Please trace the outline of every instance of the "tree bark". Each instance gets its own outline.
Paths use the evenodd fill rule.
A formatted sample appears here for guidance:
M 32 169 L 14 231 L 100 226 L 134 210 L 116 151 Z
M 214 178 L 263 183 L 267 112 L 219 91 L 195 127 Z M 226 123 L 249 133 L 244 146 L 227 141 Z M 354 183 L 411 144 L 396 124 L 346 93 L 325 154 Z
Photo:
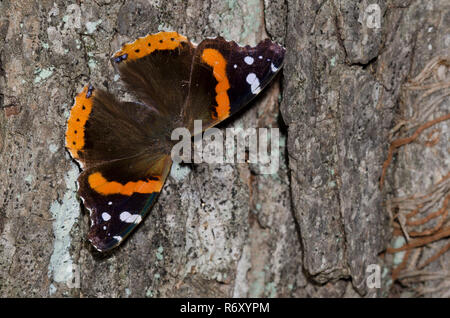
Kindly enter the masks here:
M 434 69 L 443 97 L 439 104 L 407 129 L 392 130 L 402 119 L 409 118 L 418 110 L 415 106 L 436 98 L 436 91 L 421 98 L 410 94 L 407 86 L 433 59 L 449 55 L 450 8 L 447 0 L 363 0 L 358 2 L 341 0 L 159 1 L 5 1 L 0 3 L 0 296 L 5 297 L 328 297 L 383 297 L 401 294 L 410 295 L 419 285 L 432 291 L 426 295 L 443 296 L 449 290 L 432 281 L 418 281 L 399 290 L 395 269 L 404 254 L 384 252 L 404 236 L 395 230 L 396 198 L 425 192 L 448 174 L 448 121 L 443 120 L 422 134 L 422 143 L 392 148 L 393 139 L 410 136 L 422 123 L 447 115 L 449 110 L 448 88 L 450 68 L 443 57 Z M 245 111 L 218 126 L 223 130 L 228 127 L 278 127 L 280 131 L 280 169 L 275 175 L 263 175 L 254 165 L 240 164 L 174 166 L 160 196 L 150 214 L 124 244 L 105 256 L 95 251 L 86 239 L 90 220 L 76 193 L 76 180 L 80 171 L 63 146 L 67 119 L 76 93 L 89 82 L 115 93 L 122 98 L 130 98 L 108 59 L 124 43 L 160 30 L 175 30 L 197 43 L 206 37 L 223 36 L 244 45 L 253 45 L 268 37 L 284 45 L 287 51 L 283 72 Z M 373 289 L 368 282 L 370 264 L 379 266 L 382 284 Z M 431 262 L 427 268 L 442 273 L 450 262 L 448 253 L 442 253 L 438 262 Z M 449 242 L 445 233 L 446 213 L 441 237 L 429 244 L 433 251 L 441 249 Z M 449 192 L 448 186 L 440 190 L 434 206 L 446 208 L 444 201 Z M 387 162 L 391 149 L 395 160 Z M 422 146 L 433 138 L 433 146 Z

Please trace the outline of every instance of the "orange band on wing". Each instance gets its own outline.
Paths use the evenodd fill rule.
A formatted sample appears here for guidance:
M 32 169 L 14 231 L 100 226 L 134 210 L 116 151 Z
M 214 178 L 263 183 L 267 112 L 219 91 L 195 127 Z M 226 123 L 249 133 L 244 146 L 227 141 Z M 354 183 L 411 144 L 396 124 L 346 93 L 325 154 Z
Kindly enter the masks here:
M 207 64 L 213 68 L 213 74 L 216 79 L 218 83 L 215 88 L 216 92 L 216 97 L 217 107 L 216 105 L 217 118 L 213 114 L 213 118 L 221 120 L 229 116 L 230 108 L 230 104 L 229 97 L 227 91 L 230 87 L 228 79 L 226 73 L 226 61 L 222 55 L 219 51 L 215 49 L 208 48 L 203 51 L 202 56 L 202 60 Z
M 66 133 L 66 146 L 69 150 L 73 158 L 78 159 L 78 151 L 82 149 L 85 143 L 84 136 L 84 128 L 92 109 L 92 98 L 94 93 L 93 93 L 92 89 L 89 94 L 89 85 L 84 87 L 82 92 L 76 96 L 74 105 L 71 110 L 67 128 Z
M 188 42 L 187 38 L 181 35 L 176 32 L 162 32 L 155 34 L 150 34 L 144 37 L 139 38 L 135 41 L 131 43 L 125 44 L 120 51 L 116 52 L 113 56 L 113 58 L 117 58 L 126 55 L 125 61 L 138 59 L 150 54 L 156 50 L 172 50 L 180 46 L 182 42 Z
M 88 181 L 91 188 L 102 195 L 119 194 L 130 196 L 134 193 L 147 193 L 160 192 L 163 183 L 159 180 L 152 180 L 132 182 L 128 182 L 124 185 L 118 182 L 114 181 L 108 181 L 104 178 L 100 172 L 96 172 L 88 176 Z

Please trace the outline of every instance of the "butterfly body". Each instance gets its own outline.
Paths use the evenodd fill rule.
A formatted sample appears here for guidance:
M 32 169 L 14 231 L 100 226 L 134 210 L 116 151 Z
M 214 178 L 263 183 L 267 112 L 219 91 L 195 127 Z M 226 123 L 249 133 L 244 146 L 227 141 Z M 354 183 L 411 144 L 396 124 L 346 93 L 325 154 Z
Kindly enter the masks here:
M 112 61 L 130 92 L 136 97 L 137 102 L 122 102 L 109 93 L 88 84 L 77 96 L 68 121 L 66 136 L 66 146 L 73 158 L 79 163 L 83 170 L 78 179 L 78 193 L 90 213 L 91 225 L 88 238 L 97 250 L 106 251 L 120 244 L 143 219 L 154 203 L 164 184 L 172 163 L 170 154 L 175 141 L 170 140 L 174 128 L 184 127 L 194 133 L 194 120 L 202 120 L 204 130 L 217 124 L 240 110 L 268 84 L 282 66 L 285 49 L 267 39 L 254 47 L 241 47 L 234 42 L 229 42 L 220 37 L 213 39 L 206 39 L 196 46 L 185 37 L 175 32 L 162 32 L 148 35 L 126 45 L 112 56 Z

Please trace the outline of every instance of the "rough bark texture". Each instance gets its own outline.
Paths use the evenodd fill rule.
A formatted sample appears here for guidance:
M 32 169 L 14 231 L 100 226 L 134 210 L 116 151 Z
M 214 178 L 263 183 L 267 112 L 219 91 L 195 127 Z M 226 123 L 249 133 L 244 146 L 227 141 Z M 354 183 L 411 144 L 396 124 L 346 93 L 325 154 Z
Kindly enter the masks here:
M 450 15 L 448 1 L 404 0 L 321 1 L 285 0 L 218 1 L 143 1 L 3 1 L 0 6 L 0 297 L 72 296 L 91 297 L 182 297 L 186 296 L 289 297 L 379 297 L 393 295 L 391 271 L 396 259 L 379 256 L 388 246 L 392 231 L 389 211 L 384 204 L 393 197 L 424 191 L 448 173 L 448 121 L 439 123 L 440 138 L 425 158 L 421 150 L 406 146 L 386 171 L 383 192 L 379 185 L 390 142 L 389 132 L 401 118 L 409 117 L 413 111 L 400 103 L 403 86 L 436 56 L 448 54 Z M 220 35 L 243 44 L 255 44 L 268 36 L 286 46 L 287 54 L 283 74 L 242 113 L 219 127 L 280 127 L 280 170 L 274 175 L 261 175 L 257 168 L 247 164 L 177 166 L 173 168 L 156 205 L 140 227 L 121 247 L 106 255 L 96 253 L 85 239 L 89 223 L 76 192 L 75 182 L 80 170 L 64 149 L 64 130 L 74 95 L 89 81 L 126 97 L 124 86 L 117 78 L 108 58 L 124 43 L 159 30 L 176 30 L 198 43 L 204 38 Z M 366 282 L 369 264 L 381 265 L 382 280 L 380 288 L 368 288 Z M 380 8 L 380 27 L 375 26 L 366 10 L 372 3 Z M 449 113 L 449 102 L 447 97 L 426 121 Z M 448 252 L 440 258 L 441 265 L 448 270 Z M 450 70 L 446 67 L 441 79 L 450 80 Z M 433 249 L 449 244 L 443 239 Z M 443 295 L 441 288 L 432 295 Z M 439 271 L 434 263 L 430 268 Z

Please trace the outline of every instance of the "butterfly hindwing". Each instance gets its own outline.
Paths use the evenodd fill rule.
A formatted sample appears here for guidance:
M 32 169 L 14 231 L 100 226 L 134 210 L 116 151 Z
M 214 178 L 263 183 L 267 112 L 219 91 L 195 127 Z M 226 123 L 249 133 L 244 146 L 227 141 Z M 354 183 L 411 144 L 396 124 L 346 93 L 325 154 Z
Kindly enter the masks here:
M 169 133 L 160 115 L 146 105 L 128 102 L 119 102 L 109 93 L 89 85 L 77 96 L 69 118 L 66 133 L 66 145 L 72 156 L 84 167 L 89 167 L 112 160 L 116 160 L 137 155 L 151 148 L 155 151 L 160 153 L 164 151 L 161 147 L 161 140 L 164 136 L 165 132 Z

